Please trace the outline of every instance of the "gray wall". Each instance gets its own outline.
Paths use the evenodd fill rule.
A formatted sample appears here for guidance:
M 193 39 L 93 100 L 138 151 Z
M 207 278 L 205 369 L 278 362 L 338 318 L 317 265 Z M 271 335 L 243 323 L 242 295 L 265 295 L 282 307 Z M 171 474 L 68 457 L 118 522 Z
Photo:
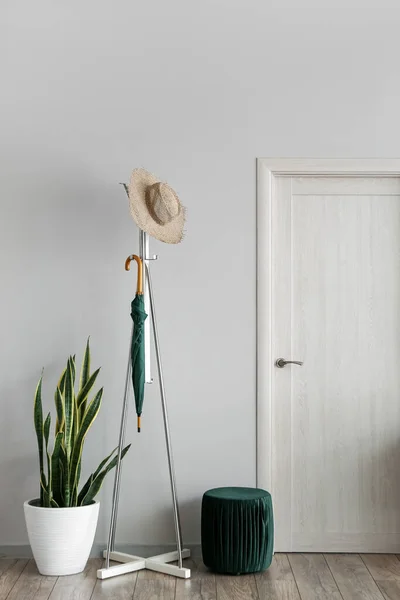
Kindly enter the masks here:
M 116 444 L 130 327 L 129 306 L 136 277 L 123 271 L 125 257 L 137 248 L 137 235 L 120 182 L 128 179 L 132 167 L 145 166 L 176 187 L 188 209 L 187 236 L 181 246 L 152 245 L 160 257 L 154 275 L 185 540 L 198 543 L 200 495 L 207 488 L 219 485 L 254 485 L 256 468 L 255 329 L 255 160 L 257 156 L 383 157 L 400 155 L 398 1 L 242 0 L 163 1 L 101 0 L 3 0 L 0 7 L 1 117 L 0 236 L 1 309 L 0 380 L 0 545 L 27 543 L 22 514 L 22 501 L 37 495 L 37 461 L 31 416 L 33 390 L 44 365 L 46 401 L 50 407 L 54 385 L 68 353 L 81 354 L 87 334 L 91 334 L 94 364 L 103 366 L 101 381 L 105 388 L 103 409 L 86 447 L 87 470 L 94 465 Z M 139 544 L 164 544 L 174 540 L 159 398 L 155 384 L 147 393 L 142 435 L 128 429 L 133 448 L 125 462 L 119 540 Z M 112 478 L 104 485 L 98 541 L 106 539 Z

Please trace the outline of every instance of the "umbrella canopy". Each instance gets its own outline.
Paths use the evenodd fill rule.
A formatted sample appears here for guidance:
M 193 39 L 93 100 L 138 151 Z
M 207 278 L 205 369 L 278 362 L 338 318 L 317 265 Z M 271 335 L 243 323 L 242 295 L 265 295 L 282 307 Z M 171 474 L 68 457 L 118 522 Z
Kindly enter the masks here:
M 143 265 L 141 259 L 135 255 L 130 255 L 127 259 L 125 265 L 126 270 L 130 270 L 130 264 L 131 260 L 135 260 L 138 265 L 138 274 L 136 295 L 131 304 L 131 315 L 133 322 L 133 330 L 131 346 L 132 381 L 134 393 L 137 416 L 137 426 L 138 432 L 140 432 L 141 422 L 141 417 L 144 397 L 145 375 L 145 360 L 144 337 L 144 322 L 147 317 L 144 306 L 143 289 Z

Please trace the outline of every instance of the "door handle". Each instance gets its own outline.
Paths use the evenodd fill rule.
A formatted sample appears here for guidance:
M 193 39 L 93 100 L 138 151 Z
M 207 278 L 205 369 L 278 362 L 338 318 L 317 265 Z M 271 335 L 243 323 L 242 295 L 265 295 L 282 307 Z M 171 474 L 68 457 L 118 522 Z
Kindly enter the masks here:
M 294 361 L 286 360 L 282 358 L 278 358 L 275 362 L 275 366 L 279 368 L 283 368 L 288 364 L 295 364 L 302 367 L 303 363 L 304 362 L 300 361 Z

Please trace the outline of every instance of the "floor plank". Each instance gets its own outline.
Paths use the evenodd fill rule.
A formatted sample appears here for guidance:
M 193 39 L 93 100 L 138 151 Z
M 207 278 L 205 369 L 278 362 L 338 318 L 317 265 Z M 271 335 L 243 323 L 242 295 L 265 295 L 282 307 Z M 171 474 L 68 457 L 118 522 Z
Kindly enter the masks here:
M 400 562 L 396 556 L 397 555 L 373 554 L 363 554 L 362 558 L 372 576 L 375 580 L 381 592 L 386 600 L 400 600 Z
M 28 564 L 16 582 L 6 600 L 48 600 L 51 593 L 57 580 L 57 577 L 49 577 L 40 575 L 33 559 L 28 562 Z
M 344 600 L 382 600 L 383 596 L 360 556 L 356 554 L 326 554 L 325 557 L 329 567 L 341 593 Z
M 386 581 L 378 582 L 378 586 L 385 600 L 400 600 L 400 582 L 391 580 L 392 581 Z
M 10 568 L 16 563 L 18 559 L 14 558 L 0 558 L 0 576 L 6 571 Z M 26 563 L 28 562 L 27 560 Z
M 91 600 L 132 600 L 134 593 L 138 574 L 136 573 L 131 573 L 104 580 L 97 579 Z
M 294 575 L 301 598 L 305 598 L 308 600 L 343 600 L 335 581 L 323 555 L 307 553 L 309 554 L 288 554 L 288 558 Z
M 48 600 L 90 600 L 97 580 L 97 569 L 101 567 L 102 563 L 102 559 L 91 559 L 83 572 L 75 575 L 60 577 L 56 583 Z
M 136 600 L 174 600 L 175 596 L 176 578 L 171 576 L 146 570 L 143 570 L 138 573 L 136 586 L 133 598 Z
M 217 596 L 216 583 L 215 575 L 208 570 L 204 565 L 201 559 L 197 558 L 192 559 L 188 559 L 184 561 L 184 566 L 191 569 L 191 579 L 177 579 L 176 584 L 175 600 L 216 600 Z
M 292 570 L 289 563 L 287 555 L 283 553 L 278 553 L 273 556 L 272 563 L 268 569 L 256 575 L 256 577 L 268 580 L 278 581 L 282 580 L 286 581 L 290 581 L 294 580 Z
M 5 600 L 21 574 L 28 564 L 28 560 L 9 559 L 1 559 L 0 589 L 0 600 Z
M 392 554 L 362 554 L 361 557 L 375 581 L 384 580 L 382 581 L 391 580 L 400 581 L 400 562 L 396 556 Z
M 218 600 L 258 600 L 259 597 L 254 575 L 251 574 L 247 575 L 236 575 L 238 576 L 221 575 L 216 578 L 217 596 Z
M 232 576 L 216 575 L 208 570 L 199 558 L 187 559 L 184 565 L 192 569 L 192 579 L 184 580 L 146 570 L 102 581 L 96 579 L 97 569 L 103 564 L 99 558 L 90 560 L 84 572 L 76 575 L 58 578 L 41 576 L 38 572 L 34 561 L 0 558 L 0 600 L 296 600 L 400 600 L 400 559 L 395 555 L 371 554 L 289 554 L 276 554 L 269 570 L 253 575 Z
M 299 592 L 286 554 L 275 554 L 273 558 L 271 566 L 265 571 L 255 575 L 256 584 L 260 600 L 300 600 Z

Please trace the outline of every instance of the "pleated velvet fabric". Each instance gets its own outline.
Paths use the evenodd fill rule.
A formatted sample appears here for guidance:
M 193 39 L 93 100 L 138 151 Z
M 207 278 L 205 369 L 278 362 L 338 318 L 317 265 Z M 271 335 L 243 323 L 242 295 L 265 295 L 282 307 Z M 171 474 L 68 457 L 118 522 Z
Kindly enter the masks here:
M 203 495 L 201 525 L 203 562 L 208 568 L 217 573 L 234 574 L 252 573 L 264 570 L 270 566 L 273 555 L 273 539 L 274 533 L 272 499 L 270 494 L 265 490 L 253 488 L 235 487 L 217 488 L 208 491 Z

